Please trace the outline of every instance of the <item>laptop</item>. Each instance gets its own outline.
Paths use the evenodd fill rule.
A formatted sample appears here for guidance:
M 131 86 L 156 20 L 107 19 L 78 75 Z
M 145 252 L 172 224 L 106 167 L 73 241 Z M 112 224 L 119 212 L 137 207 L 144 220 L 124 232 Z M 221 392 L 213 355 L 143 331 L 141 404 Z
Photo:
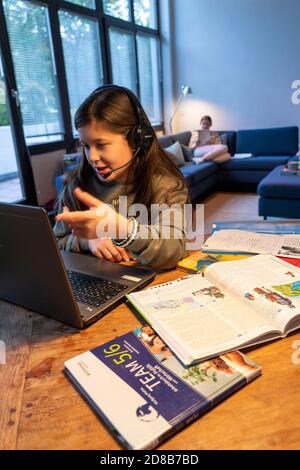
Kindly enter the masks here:
M 0 203 L 0 298 L 7 301 L 79 328 L 85 328 L 97 320 L 124 300 L 124 295 L 143 287 L 152 281 L 155 276 L 155 272 L 149 269 L 127 266 L 103 260 L 87 255 L 60 251 L 57 244 L 47 213 L 43 208 L 12 204 Z

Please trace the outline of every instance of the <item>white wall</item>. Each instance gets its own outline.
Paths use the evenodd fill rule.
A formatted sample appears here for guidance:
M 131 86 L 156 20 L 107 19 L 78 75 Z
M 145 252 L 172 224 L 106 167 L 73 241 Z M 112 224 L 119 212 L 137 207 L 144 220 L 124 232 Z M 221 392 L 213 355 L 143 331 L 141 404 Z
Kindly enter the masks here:
M 173 108 L 181 85 L 191 85 L 193 92 L 182 104 L 174 121 L 174 129 L 178 131 L 198 128 L 199 117 L 205 114 L 211 114 L 216 129 L 235 129 L 300 125 L 300 105 L 294 105 L 291 101 L 292 90 L 291 85 L 293 81 L 300 78 L 300 37 L 299 32 L 300 0 L 172 0 L 173 16 L 174 59 L 172 73 L 174 82 L 173 86 L 176 93 L 173 97 Z M 166 114 L 170 114 L 170 102 L 166 102 Z

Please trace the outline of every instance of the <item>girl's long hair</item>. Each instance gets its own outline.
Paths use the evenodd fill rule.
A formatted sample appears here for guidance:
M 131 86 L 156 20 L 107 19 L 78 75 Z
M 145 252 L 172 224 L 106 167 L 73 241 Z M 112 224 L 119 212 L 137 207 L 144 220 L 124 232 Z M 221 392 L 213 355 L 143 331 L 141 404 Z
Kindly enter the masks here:
M 113 86 L 110 88 L 104 88 L 90 94 L 79 107 L 75 115 L 75 129 L 90 124 L 93 120 L 103 123 L 110 132 L 122 135 L 126 137 L 131 148 L 135 152 L 134 144 L 131 138 L 131 132 L 139 123 L 138 111 L 134 107 L 132 102 L 125 90 Z M 126 184 L 131 192 L 135 194 L 134 203 L 144 204 L 149 209 L 153 199 L 153 179 L 159 175 L 172 176 L 177 183 L 179 190 L 185 188 L 185 182 L 181 173 L 160 145 L 153 129 L 153 139 L 147 151 L 140 150 L 138 154 L 131 162 L 128 168 Z M 95 177 L 93 169 L 83 154 L 79 168 L 75 172 L 71 173 L 65 187 L 62 199 L 63 205 L 80 210 L 87 208 L 73 197 L 73 190 L 78 186 L 85 191 L 90 191 L 89 184 L 91 178 Z M 143 121 L 150 125 L 149 121 L 141 105 L 139 106 L 143 115 Z

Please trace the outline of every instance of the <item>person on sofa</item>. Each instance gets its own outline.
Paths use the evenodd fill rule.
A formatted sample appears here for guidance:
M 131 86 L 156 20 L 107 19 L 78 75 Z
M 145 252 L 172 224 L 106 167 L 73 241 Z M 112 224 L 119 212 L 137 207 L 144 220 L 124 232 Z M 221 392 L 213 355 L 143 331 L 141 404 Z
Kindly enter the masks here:
M 221 136 L 216 132 L 211 132 L 210 129 L 212 126 L 212 118 L 208 115 L 206 115 L 201 118 L 200 123 L 200 128 L 194 136 L 192 134 L 192 147 L 194 156 L 193 160 L 195 164 L 201 163 L 207 161 L 214 161 L 218 163 L 221 163 L 230 159 L 231 157 L 228 151 L 228 148 Z
M 148 118 L 137 98 L 131 91 L 123 87 L 111 85 L 98 88 L 79 106 L 75 116 L 75 124 L 82 147 L 83 155 L 80 166 L 71 176 L 63 191 L 59 203 L 54 230 L 60 250 L 79 252 L 89 251 L 98 258 L 116 262 L 129 260 L 127 250 L 143 264 L 154 268 L 163 269 L 174 268 L 179 260 L 187 255 L 185 247 L 186 238 L 182 222 L 184 205 L 189 201 L 188 191 L 183 176 L 161 147 Z M 126 217 L 119 213 L 120 196 L 127 196 L 127 204 L 128 208 L 134 204 L 143 204 L 147 209 L 147 223 L 138 224 L 136 217 Z M 105 233 L 99 235 L 99 223 L 104 227 L 116 227 L 116 237 Z M 162 205 L 163 209 L 150 224 L 151 209 L 153 204 Z M 168 225 L 169 239 L 162 237 L 162 226 L 166 230 L 166 221 L 170 212 L 169 207 L 175 205 L 177 211 L 172 207 Z

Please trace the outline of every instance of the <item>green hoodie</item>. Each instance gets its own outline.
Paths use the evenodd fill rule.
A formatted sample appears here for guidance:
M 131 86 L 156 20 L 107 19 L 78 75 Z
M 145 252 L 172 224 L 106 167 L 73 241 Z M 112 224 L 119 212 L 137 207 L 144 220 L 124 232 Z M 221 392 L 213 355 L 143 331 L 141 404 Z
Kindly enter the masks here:
M 182 225 L 183 215 L 183 205 L 188 202 L 188 191 L 186 186 L 179 189 L 177 180 L 174 177 L 158 175 L 153 182 L 153 204 L 166 205 L 153 221 L 153 225 L 145 224 L 141 224 L 136 238 L 127 248 L 138 260 L 141 264 L 158 269 L 171 269 L 175 267 L 178 261 L 187 256 L 187 252 L 185 248 L 186 238 Z M 92 175 L 89 187 L 89 192 L 94 196 L 104 202 L 113 205 L 117 212 L 119 208 L 119 196 L 127 196 L 127 202 L 128 208 L 133 204 L 135 193 L 128 194 L 128 189 L 125 185 L 116 183 L 102 182 Z M 88 240 L 80 239 L 72 234 L 70 227 L 64 222 L 55 222 L 54 231 L 60 249 L 80 253 L 89 252 Z M 162 227 L 170 231 L 170 236 L 168 240 L 162 237 Z M 168 220 L 169 207 L 175 204 L 178 206 L 171 211 L 173 216 L 170 217 L 170 223 L 166 222 L 166 217 Z M 60 199 L 58 213 L 63 211 L 62 202 Z M 68 208 L 72 211 L 76 210 L 75 200 L 73 206 Z

